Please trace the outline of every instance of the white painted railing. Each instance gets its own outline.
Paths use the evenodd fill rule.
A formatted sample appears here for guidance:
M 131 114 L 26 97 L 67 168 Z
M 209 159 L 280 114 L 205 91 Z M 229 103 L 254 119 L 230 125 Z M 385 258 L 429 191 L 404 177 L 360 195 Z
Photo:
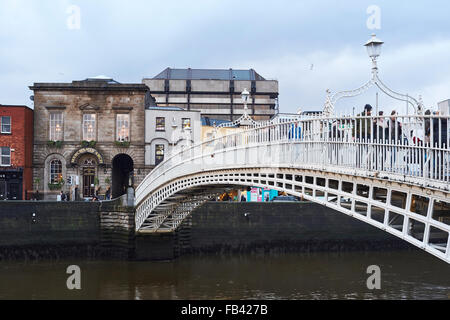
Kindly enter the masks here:
M 136 204 L 138 205 L 157 188 L 171 179 L 194 172 L 231 167 L 243 164 L 242 159 L 235 161 L 229 157 L 215 156 L 239 148 L 257 147 L 261 149 L 278 147 L 280 151 L 277 159 L 271 158 L 270 166 L 275 167 L 280 164 L 320 166 L 330 171 L 342 172 L 342 170 L 354 169 L 372 176 L 384 176 L 388 179 L 406 181 L 418 185 L 448 191 L 450 175 L 449 124 L 450 120 L 449 116 L 427 115 L 395 116 L 348 116 L 330 117 L 312 116 L 294 120 L 279 119 L 275 122 L 263 122 L 253 127 L 197 144 L 171 156 L 157 166 L 142 182 L 136 189 Z M 257 162 L 244 162 L 245 165 L 265 165 L 257 158 Z M 188 162 L 189 168 L 183 167 Z
M 191 210 L 207 199 L 193 189 L 199 185 L 206 189 L 202 193 L 217 192 L 222 187 L 240 185 L 270 187 L 328 206 L 395 235 L 449 263 L 450 259 L 450 228 L 448 223 L 450 163 L 449 136 L 449 116 L 396 116 L 390 117 L 342 116 L 338 117 L 310 117 L 297 120 L 278 120 L 274 122 L 259 123 L 253 127 L 197 144 L 171 156 L 154 169 L 136 189 L 136 230 L 143 229 L 148 232 L 174 231 Z M 393 194 L 401 195 L 406 181 L 410 186 L 405 189 L 402 207 L 392 203 Z M 166 200 L 189 188 L 192 192 L 180 204 L 175 196 L 170 203 Z M 345 182 L 353 187 L 344 189 L 344 180 L 355 176 L 359 182 Z M 428 206 L 426 213 L 415 210 L 421 201 Z M 342 176 L 347 177 L 333 187 L 329 185 L 332 180 Z M 375 197 L 383 187 L 386 193 L 385 201 Z M 394 220 L 400 217 L 404 220 L 397 226 Z M 423 227 L 423 231 L 413 228 L 416 224 Z M 376 214 L 383 211 L 382 221 Z M 360 210 L 358 206 L 366 206 L 365 210 Z

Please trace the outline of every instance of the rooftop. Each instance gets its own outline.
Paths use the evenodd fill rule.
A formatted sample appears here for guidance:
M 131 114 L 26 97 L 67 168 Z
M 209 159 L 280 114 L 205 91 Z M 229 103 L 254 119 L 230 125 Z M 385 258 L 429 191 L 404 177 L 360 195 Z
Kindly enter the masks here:
M 111 84 L 120 84 L 120 83 L 116 81 L 112 78 L 104 75 L 98 75 L 100 76 L 90 77 L 83 81 L 90 82 L 101 82 Z
M 128 83 L 124 84 L 120 83 L 109 77 L 105 76 L 98 76 L 94 77 L 91 77 L 84 80 L 75 80 L 70 83 L 35 83 L 29 88 L 32 90 L 43 90 L 47 89 L 54 90 L 116 90 L 130 90 L 147 91 L 148 89 L 146 85 L 139 83 Z
M 147 110 L 153 110 L 170 111 L 177 111 L 194 112 L 199 112 L 201 111 L 195 110 L 187 110 L 180 107 L 172 106 L 162 107 L 164 106 L 149 106 L 151 107 L 147 107 Z
M 153 78 L 154 79 L 191 80 L 245 80 L 249 81 L 254 80 L 267 80 L 260 75 L 253 69 L 245 70 L 223 69 L 193 69 L 189 68 L 185 69 L 177 69 L 167 68 Z
M 4 105 L 0 104 L 0 108 L 5 107 L 12 107 L 23 108 L 27 108 L 31 110 L 34 110 L 28 106 L 24 105 Z

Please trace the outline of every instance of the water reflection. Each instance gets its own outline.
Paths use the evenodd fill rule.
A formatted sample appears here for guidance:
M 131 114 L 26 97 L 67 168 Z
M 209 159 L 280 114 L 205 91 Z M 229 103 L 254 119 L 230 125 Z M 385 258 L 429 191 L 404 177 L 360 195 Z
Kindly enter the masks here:
M 183 257 L 175 261 L 161 262 L 76 261 L 24 263 L 10 262 L 0 262 L 0 299 L 215 299 L 448 299 L 450 292 L 450 266 L 439 260 L 420 251 L 415 250 L 406 252 L 347 253 L 335 254 L 326 253 L 273 255 L 267 256 L 235 256 Z M 82 291 L 69 291 L 66 287 L 66 267 L 72 264 L 80 265 L 82 273 Z M 381 290 L 370 291 L 366 286 L 367 275 L 366 270 L 368 266 L 373 264 L 381 266 Z

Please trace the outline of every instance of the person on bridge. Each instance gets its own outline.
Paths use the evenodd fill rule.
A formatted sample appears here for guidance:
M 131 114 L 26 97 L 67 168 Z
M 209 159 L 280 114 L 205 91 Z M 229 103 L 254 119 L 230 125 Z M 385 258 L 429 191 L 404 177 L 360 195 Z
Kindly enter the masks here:
M 341 137 L 341 132 L 338 126 L 339 126 L 339 123 L 335 120 L 330 124 L 329 135 L 329 139 L 333 141 L 334 140 L 339 140 Z
M 375 125 L 375 127 L 373 131 L 373 138 L 375 142 L 382 142 L 384 133 L 387 126 L 387 125 L 384 118 L 384 113 L 383 111 L 379 111 L 378 118 L 374 121 Z
M 378 117 L 374 122 L 373 136 L 373 140 L 378 146 L 382 144 L 386 141 L 385 132 L 385 131 L 387 127 L 387 123 L 385 120 L 383 111 L 379 111 Z M 386 155 L 385 152 L 380 152 L 382 148 L 378 147 L 377 146 L 377 151 L 378 151 L 375 155 L 375 167 L 377 171 L 382 170 L 380 171 L 384 170 L 384 163 L 386 159 Z
M 403 142 L 402 137 L 402 124 L 399 120 L 397 116 L 397 113 L 394 109 L 391 113 L 390 121 L 388 123 L 388 127 L 385 129 L 387 130 L 386 135 L 392 144 L 400 144 Z
M 355 139 L 356 140 L 360 139 L 362 141 L 366 141 L 366 142 L 370 141 L 370 140 L 372 136 L 370 132 L 374 130 L 375 126 L 376 119 L 372 120 L 373 124 L 371 126 L 371 119 L 360 118 L 355 120 L 357 124 L 353 127 L 357 128 L 353 130 L 353 134 Z M 370 104 L 366 104 L 363 112 L 357 115 L 357 117 L 371 117 L 372 115 L 372 107 Z
M 354 141 L 358 143 L 356 146 L 356 164 L 357 168 L 367 168 L 371 167 L 372 163 L 371 159 L 367 158 L 363 160 L 366 155 L 370 154 L 367 148 L 373 147 L 369 143 L 371 140 L 372 135 L 371 134 L 374 129 L 376 124 L 374 122 L 377 120 L 374 118 L 370 118 L 372 115 L 372 107 L 370 104 L 366 104 L 362 113 L 358 114 L 355 120 L 355 124 L 353 128 L 353 135 Z
M 300 140 L 301 138 L 301 126 L 299 126 L 299 124 L 297 120 L 291 125 L 291 126 L 288 137 L 289 140 Z
M 403 145 L 402 124 L 399 120 L 397 116 L 397 111 L 393 110 L 390 117 L 386 131 L 386 138 L 391 145 L 387 148 L 390 149 L 391 158 L 390 166 L 391 170 L 395 167 L 397 159 L 397 145 Z
M 445 164 L 445 151 L 442 150 L 447 148 L 448 131 L 447 120 L 446 118 L 433 117 L 429 120 L 430 124 L 428 129 L 428 133 L 430 137 L 431 148 L 439 149 L 434 151 L 433 164 L 433 170 L 434 174 L 438 176 L 434 178 L 442 177 L 448 173 L 448 168 L 444 168 Z M 439 111 L 437 111 L 433 113 L 433 115 L 439 116 Z M 431 132 L 431 124 L 432 128 L 432 135 Z
M 435 117 L 437 118 L 433 118 L 433 142 L 435 146 L 436 144 L 441 148 L 445 148 L 447 144 L 448 131 L 447 128 L 447 119 L 443 118 L 439 118 Z M 439 116 L 439 111 L 436 111 L 434 115 Z
M 302 139 L 302 131 L 301 127 L 298 123 L 298 120 L 295 120 L 295 121 L 291 126 L 289 131 L 288 138 L 290 140 L 298 141 Z M 295 149 L 294 156 L 295 154 L 294 159 L 292 159 L 293 162 L 297 162 L 299 158 L 300 154 L 300 145 L 296 144 L 291 146 Z

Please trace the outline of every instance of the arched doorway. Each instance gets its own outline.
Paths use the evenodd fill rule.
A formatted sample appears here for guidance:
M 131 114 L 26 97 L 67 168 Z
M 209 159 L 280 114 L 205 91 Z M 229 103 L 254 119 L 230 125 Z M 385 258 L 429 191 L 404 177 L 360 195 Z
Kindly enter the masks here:
M 120 154 L 115 156 L 112 162 L 112 197 L 116 198 L 126 193 L 127 189 L 132 183 L 131 178 L 132 180 L 133 174 L 132 175 L 134 163 L 132 159 L 129 155 L 125 154 Z
M 85 154 L 87 155 L 82 156 L 79 161 L 80 171 L 82 178 L 82 183 L 81 190 L 83 198 L 89 198 L 95 195 L 96 178 L 96 174 L 97 162 L 95 157 L 90 154 Z

